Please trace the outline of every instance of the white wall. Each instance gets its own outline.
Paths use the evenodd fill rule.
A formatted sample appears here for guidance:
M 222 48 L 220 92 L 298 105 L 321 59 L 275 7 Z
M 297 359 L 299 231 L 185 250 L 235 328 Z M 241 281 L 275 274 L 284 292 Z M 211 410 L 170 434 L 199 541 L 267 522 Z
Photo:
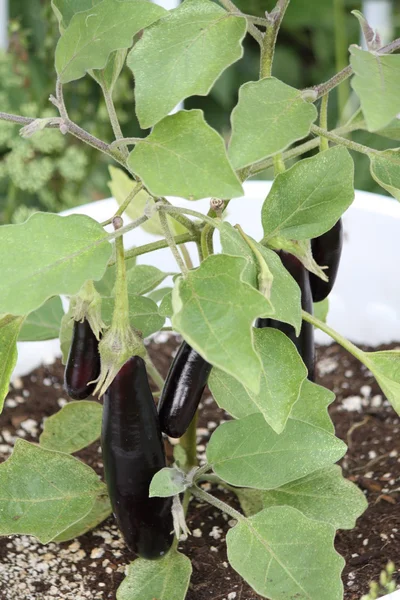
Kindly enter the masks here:
M 7 33 L 8 25 L 8 0 L 0 0 L 0 50 L 5 50 L 8 45 L 8 37 Z

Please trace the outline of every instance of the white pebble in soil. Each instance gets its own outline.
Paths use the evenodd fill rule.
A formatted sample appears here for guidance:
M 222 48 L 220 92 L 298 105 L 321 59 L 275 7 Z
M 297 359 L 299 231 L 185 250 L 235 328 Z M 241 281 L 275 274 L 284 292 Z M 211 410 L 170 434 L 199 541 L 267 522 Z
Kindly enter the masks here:
M 357 411 L 358 412 L 362 410 L 362 398 L 359 396 L 350 396 L 342 400 L 342 403 L 340 407 L 341 409 L 349 412 L 353 412 Z

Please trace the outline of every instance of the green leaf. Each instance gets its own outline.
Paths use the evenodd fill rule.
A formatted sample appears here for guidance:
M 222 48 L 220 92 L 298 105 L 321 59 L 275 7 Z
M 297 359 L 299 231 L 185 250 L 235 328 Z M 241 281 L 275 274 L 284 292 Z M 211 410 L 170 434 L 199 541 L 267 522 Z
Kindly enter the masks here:
M 181 470 L 175 467 L 169 468 L 166 467 L 157 472 L 153 477 L 150 485 L 149 496 L 150 498 L 155 497 L 168 497 L 177 495 L 184 492 L 190 484 L 187 483 L 185 473 Z
M 303 99 L 300 91 L 295 89 L 272 77 L 255 82 L 248 82 L 241 87 L 239 93 L 239 101 L 232 114 L 232 136 L 229 148 L 229 156 L 235 169 L 240 169 L 259 161 L 266 157 L 282 151 L 294 142 L 303 138 L 309 134 L 311 125 L 317 118 L 317 108 Z
M 60 80 L 63 84 L 82 78 L 89 69 L 102 69 L 106 66 L 109 56 L 113 51 L 130 47 L 133 41 L 133 37 L 142 29 L 148 26 L 166 13 L 164 9 L 145 0 L 126 0 L 122 2 L 118 0 L 105 0 L 86 11 L 77 13 L 72 17 L 68 26 L 57 44 L 55 56 L 56 70 Z
M 268 425 L 261 414 L 254 414 L 236 421 L 230 421 L 218 427 L 212 436 L 207 448 L 207 458 L 217 475 L 232 485 L 269 490 L 277 488 L 289 482 L 297 480 L 338 460 L 345 454 L 346 448 L 345 444 L 333 435 L 321 429 L 300 421 L 289 419 L 284 431 L 279 435 Z
M 231 488 L 237 496 L 244 514 L 248 517 L 252 516 L 260 512 L 264 509 L 263 500 L 263 496 L 266 492 L 260 490 L 248 488 Z
M 17 340 L 24 318 L 22 317 L 14 317 L 10 315 L 4 315 L 0 320 L 0 405 L 0 414 L 3 408 L 5 397 L 8 395 L 10 378 L 16 364 L 18 355 L 17 350 Z
M 129 302 L 129 317 L 131 325 L 142 333 L 143 337 L 147 337 L 153 333 L 160 330 L 164 326 L 165 319 L 159 314 L 157 305 L 149 298 L 129 294 L 128 298 Z M 110 325 L 114 308 L 114 297 L 109 297 L 102 300 L 102 318 L 106 325 Z
M 162 287 L 164 288 L 159 288 L 149 293 L 147 297 L 151 299 L 156 303 L 158 303 L 162 301 L 166 295 L 170 294 L 172 292 L 172 288 L 170 287 Z
M 278 255 L 273 251 L 252 240 L 265 260 L 273 276 L 273 280 L 270 300 L 275 309 L 274 318 L 293 325 L 298 334 L 300 331 L 302 319 L 301 316 L 301 294 L 300 289 L 296 282 L 287 270 L 283 265 Z M 245 269 L 242 274 L 242 280 L 257 288 L 257 262 L 254 255 L 249 246 L 237 230 L 228 223 L 224 222 L 220 230 L 221 242 L 224 253 L 236 256 L 241 256 L 247 260 L 247 264 Z
M 51 296 L 64 294 L 74 295 L 88 279 L 99 280 L 104 274 L 112 249 L 102 226 L 91 218 L 83 215 L 73 215 L 64 217 L 48 213 L 35 213 L 27 222 L 17 225 L 7 225 L 0 228 L 0 254 L 8 258 L 2 262 L 0 269 L 0 313 L 9 313 L 17 315 L 25 315 L 40 307 Z
M 345 561 L 336 552 L 333 546 L 335 531 L 331 525 L 308 519 L 298 511 L 290 507 L 275 507 L 266 509 L 252 517 L 242 520 L 227 533 L 228 560 L 232 566 L 251 586 L 257 593 L 274 600 L 287 600 L 291 598 L 298 600 L 340 600 L 344 597 L 341 576 Z
M 362 109 L 369 131 L 376 131 L 385 127 L 400 113 L 400 55 L 384 55 L 363 50 L 352 44 L 350 48 L 351 58 L 351 65 L 355 74 L 352 80 L 352 86 L 360 100 Z
M 192 571 L 191 562 L 188 558 L 175 550 L 171 550 L 165 557 L 155 561 L 151 561 L 139 558 L 129 565 L 126 578 L 119 587 L 116 596 L 117 600 L 152 600 L 153 598 L 159 600 L 184 600 L 188 589 Z
M 370 154 L 370 168 L 372 177 L 381 187 L 385 189 L 395 198 L 400 201 L 400 149 L 395 149 L 393 150 L 388 150 L 379 154 Z
M 336 529 L 353 529 L 359 516 L 365 511 L 368 505 L 364 495 L 358 487 L 343 477 L 341 469 L 338 465 L 332 465 L 295 482 L 290 483 L 278 489 L 262 493 L 262 502 L 265 509 L 274 506 L 290 506 L 300 511 L 308 518 L 329 523 Z
M 110 94 L 112 94 L 116 83 L 124 66 L 127 54 L 127 49 L 122 49 L 114 52 L 110 55 L 105 68 L 100 70 L 94 70 L 90 71 L 91 75 L 100 86 Z
M 268 300 L 256 290 L 241 280 L 241 275 L 247 263 L 243 258 L 224 255 L 212 255 L 204 261 L 198 269 L 191 271 L 185 279 L 178 277 L 172 295 L 174 314 L 172 318 L 172 325 L 194 349 L 198 351 L 208 362 L 230 374 L 253 391 L 258 393 L 260 385 L 261 361 L 254 348 L 254 343 L 252 323 L 257 316 L 270 316 L 273 310 Z
M 390 350 L 388 351 L 381 351 L 364 353 L 366 366 L 371 370 L 386 397 L 398 414 L 400 414 L 400 350 Z
M 98 495 L 105 492 L 105 486 L 92 469 L 77 459 L 69 455 L 45 449 L 17 438 L 14 450 L 10 458 L 0 465 L 0 510 L 2 517 L 0 524 L 0 536 L 22 534 L 35 536 L 45 545 L 88 514 L 91 510 Z
M 20 331 L 18 341 L 40 341 L 58 338 L 61 321 L 64 313 L 60 297 L 56 296 L 51 298 L 47 301 L 38 309 L 27 316 Z
M 380 135 L 396 141 L 400 141 L 400 120 L 399 118 L 395 118 L 385 127 L 376 132 Z
M 290 419 L 296 420 L 322 429 L 334 435 L 335 431 L 333 423 L 329 415 L 328 410 L 329 405 L 335 400 L 335 394 L 331 391 L 324 387 L 314 383 L 306 379 L 303 383 L 298 401 L 295 404 L 290 415 Z
M 54 12 L 56 15 L 61 27 L 64 29 L 68 26 L 73 16 L 78 12 L 82 12 L 87 10 L 99 4 L 102 0 L 52 0 L 51 4 Z
M 228 159 L 223 141 L 219 134 L 206 123 L 202 111 L 198 110 L 190 111 L 181 111 L 164 119 L 156 124 L 150 135 L 139 142 L 129 156 L 128 163 L 133 172 L 136 173 L 155 197 L 169 195 L 195 200 L 213 196 L 220 198 L 230 198 L 243 196 L 243 189 Z
M 239 419 L 255 413 L 261 413 L 267 422 L 277 434 L 281 433 L 284 429 L 293 406 L 299 397 L 302 384 L 307 375 L 307 371 L 294 345 L 285 334 L 275 329 L 270 328 L 254 329 L 254 340 L 255 348 L 262 362 L 262 371 L 260 389 L 258 394 L 253 393 L 234 378 L 223 371 L 213 368 L 209 380 L 210 389 L 219 407 L 224 409 L 234 417 Z
M 279 236 L 290 239 L 301 240 L 314 238 L 329 230 L 354 200 L 354 163 L 348 151 L 341 147 L 334 147 L 311 158 L 302 160 L 286 171 L 277 176 L 265 201 L 262 210 L 262 220 L 265 237 L 265 241 Z
M 164 279 L 174 273 L 166 273 L 153 266 L 145 265 L 134 265 L 127 273 L 127 285 L 129 294 L 142 295 L 147 293 L 155 288 L 164 281 Z
M 83 518 L 57 536 L 53 541 L 59 543 L 75 539 L 94 529 L 101 523 L 111 514 L 112 510 L 108 495 L 105 493 L 96 498 L 94 505 L 90 512 Z
M 161 316 L 165 318 L 171 318 L 173 314 L 172 297 L 172 291 L 168 293 L 163 297 L 163 298 L 158 309 Z
M 215 81 L 226 68 L 241 58 L 243 53 L 241 42 L 246 32 L 246 20 L 240 17 L 234 16 L 208 0 L 186 0 L 180 7 L 172 11 L 164 18 L 145 31 L 141 40 L 135 45 L 128 58 L 127 64 L 132 69 L 135 80 L 135 97 L 137 114 L 141 127 L 145 129 L 152 126 L 164 117 L 178 104 L 187 97 L 195 95 L 207 96 Z
M 317 318 L 323 322 L 326 322 L 329 311 L 329 298 L 327 298 L 319 302 L 314 303 L 313 306 L 313 313 Z
M 72 339 L 73 334 L 74 322 L 72 314 L 69 310 L 63 317 L 61 321 L 60 331 L 59 335 L 61 352 L 62 354 L 62 364 L 66 365 L 71 345 Z
M 100 281 L 95 282 L 95 289 L 99 292 L 101 296 L 108 297 L 113 295 L 114 288 L 116 279 L 116 266 L 115 264 L 107 268 L 103 276 Z M 125 263 L 127 272 L 136 266 L 136 258 L 131 258 Z
M 96 402 L 92 401 L 75 401 L 67 404 L 59 411 L 45 420 L 43 431 L 40 437 L 40 445 L 47 449 L 71 454 L 80 450 L 88 446 L 99 438 L 101 432 L 102 406 Z

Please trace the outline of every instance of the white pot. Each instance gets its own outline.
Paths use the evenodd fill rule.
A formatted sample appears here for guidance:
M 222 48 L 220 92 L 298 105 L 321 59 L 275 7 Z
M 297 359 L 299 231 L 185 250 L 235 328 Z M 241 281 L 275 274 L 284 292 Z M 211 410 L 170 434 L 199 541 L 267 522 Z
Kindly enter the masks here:
M 400 228 L 400 205 L 395 201 L 380 195 L 357 191 L 354 203 L 344 216 L 345 241 L 342 260 L 337 282 L 330 298 L 329 324 L 354 342 L 372 345 L 400 340 L 400 282 L 398 276 L 398 255 L 393 249 L 397 248 Z M 233 224 L 241 223 L 245 231 L 257 239 L 262 237 L 260 214 L 262 204 L 271 186 L 271 182 L 252 181 L 244 183 L 245 197 L 232 200 L 229 206 L 227 220 Z M 57 339 L 45 342 L 24 342 L 18 344 L 18 361 L 13 377 L 28 373 L 44 362 L 52 362 L 60 353 Z M 100 221 L 106 220 L 117 210 L 115 199 L 106 199 L 67 211 L 63 214 L 86 214 Z M 177 267 L 169 249 L 164 249 L 138 257 L 138 263 L 154 265 L 165 271 L 176 271 Z M 153 241 L 157 238 L 139 228 L 126 235 L 126 246 L 137 246 Z M 189 207 L 205 213 L 209 207 L 209 200 L 192 202 L 174 198 L 169 199 L 175 204 Z M 317 330 L 316 337 L 318 343 L 329 343 L 330 338 Z M 198 264 L 196 249 L 193 243 L 188 245 L 194 264 Z

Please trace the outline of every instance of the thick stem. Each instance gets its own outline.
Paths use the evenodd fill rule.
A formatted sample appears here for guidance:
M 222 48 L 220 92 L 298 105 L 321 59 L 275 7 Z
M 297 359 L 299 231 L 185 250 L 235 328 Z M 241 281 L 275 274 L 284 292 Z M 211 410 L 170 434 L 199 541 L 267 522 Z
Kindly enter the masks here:
M 190 489 L 193 495 L 199 499 L 210 504 L 214 506 L 221 511 L 227 514 L 238 521 L 242 521 L 247 519 L 243 515 L 222 501 L 196 486 L 192 486 Z
M 201 244 L 202 254 L 203 260 L 214 253 L 213 242 L 214 227 L 207 223 L 203 229 L 201 233 Z
M 167 216 L 165 212 L 159 211 L 159 217 L 160 221 L 164 234 L 165 238 L 172 253 L 176 261 L 179 268 L 184 276 L 187 276 L 188 272 L 187 266 L 183 260 L 178 248 L 175 242 L 175 239 L 170 229 L 168 221 Z
M 283 155 L 281 152 L 273 157 L 274 165 L 274 175 L 275 177 L 280 174 L 284 172 L 286 168 L 284 160 Z
M 197 432 L 198 411 L 197 410 L 187 430 L 180 440 L 180 443 L 186 452 L 188 469 L 192 468 L 198 465 L 197 456 Z
M 346 28 L 346 12 L 344 4 L 344 0 L 334 0 L 334 14 L 335 36 L 335 48 L 336 70 L 340 72 L 348 65 L 348 44 Z M 344 114 L 346 105 L 350 95 L 350 86 L 344 79 L 342 83 L 338 88 L 339 121 Z
M 263 40 L 261 51 L 260 74 L 260 78 L 270 77 L 272 74 L 272 68 L 277 38 L 281 24 L 290 1 L 291 0 L 278 0 L 275 8 L 267 15 L 268 25 Z
M 322 97 L 320 111 L 320 127 L 323 129 L 328 130 L 328 107 L 329 93 Z M 324 137 L 320 137 L 320 150 L 321 152 L 329 149 L 329 141 Z
M 249 34 L 262 46 L 263 40 L 263 34 L 251 21 L 247 19 L 247 29 Z M 220 4 L 230 12 L 238 16 L 246 17 L 234 4 L 231 0 L 219 0 Z
M 116 272 L 115 295 L 115 301 L 112 322 L 112 327 L 129 327 L 129 301 L 127 287 L 126 269 L 124 253 L 123 236 L 119 237 L 115 240 L 116 257 Z

